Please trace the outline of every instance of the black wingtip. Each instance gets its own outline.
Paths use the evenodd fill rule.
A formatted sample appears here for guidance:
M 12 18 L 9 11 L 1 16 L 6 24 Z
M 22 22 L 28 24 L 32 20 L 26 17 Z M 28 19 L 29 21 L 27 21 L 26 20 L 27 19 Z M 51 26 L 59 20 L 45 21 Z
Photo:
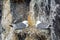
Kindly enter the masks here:
M 14 26 L 10 25 L 8 25 L 12 27 Z

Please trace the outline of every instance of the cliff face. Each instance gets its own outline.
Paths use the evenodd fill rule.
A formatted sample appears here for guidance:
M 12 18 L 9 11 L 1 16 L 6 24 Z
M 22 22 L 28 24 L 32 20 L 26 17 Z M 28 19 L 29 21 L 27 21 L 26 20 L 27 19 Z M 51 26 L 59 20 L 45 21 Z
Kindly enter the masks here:
M 59 38 L 60 36 L 59 36 L 59 33 L 60 33 L 60 25 L 59 25 L 60 24 L 60 12 L 59 11 L 60 10 L 60 1 L 59 0 L 44 0 L 42 1 L 42 0 L 38 0 L 37 2 L 36 0 L 33 0 L 32 4 L 31 5 L 35 3 L 33 10 L 34 9 L 35 17 L 36 17 L 36 20 L 40 20 L 41 22 L 46 23 L 53 26 L 54 29 L 54 31 L 57 36 L 56 38 Z M 16 10 L 14 12 L 17 12 L 15 13 L 16 14 L 16 13 L 22 13 L 19 11 L 19 7 L 20 7 L 21 10 L 21 6 L 24 7 L 22 8 L 24 10 L 22 14 L 26 15 L 27 12 L 28 12 L 27 9 L 29 10 L 29 6 L 28 6 L 29 4 L 28 3 L 31 2 L 30 0 L 28 1 L 25 0 L 25 3 L 22 3 L 22 4 L 17 4 L 17 6 L 16 5 L 14 5 L 14 9 L 13 10 L 16 8 Z M 23 18 L 26 18 L 27 16 L 26 17 L 25 16 Z M 18 6 L 18 5 L 21 5 L 21 6 Z M 22 20 L 25 20 L 25 19 L 22 19 Z M 24 6 L 22 6 L 23 4 Z M 26 11 L 25 13 L 24 11 Z M 26 10 L 25 9 L 26 8 Z M 17 17 L 19 17 L 17 16 Z M 19 19 L 19 20 L 21 20 Z M 16 4 L 16 3 L 15 3 Z M 28 5 L 27 4 L 28 4 Z M 16 7 L 15 6 L 16 6 Z M 17 10 L 18 10 L 18 11 Z M 59 39 L 58 40 L 59 40 Z
M 0 0 L 0 18 L 1 20 L 2 12 L 2 0 Z
M 46 23 L 50 25 L 54 28 L 53 31 L 54 29 L 54 34 L 56 35 L 53 35 L 57 37 L 56 38 L 55 40 L 57 39 L 58 40 L 60 39 L 60 10 L 59 12 L 60 8 L 60 0 L 40 0 L 36 1 L 38 0 L 33 0 L 32 4 L 31 5 L 33 4 L 35 5 L 34 6 L 32 10 L 34 10 L 35 15 L 34 13 L 35 17 L 35 19 L 41 21 L 42 23 Z M 13 23 L 19 23 L 20 22 L 24 20 L 27 20 L 27 16 L 29 11 L 31 11 L 29 9 L 31 8 L 29 7 L 31 0 L 26 1 L 28 0 L 17 0 L 19 1 L 15 0 L 11 0 L 10 4 L 11 2 L 11 7 L 10 5 L 11 9 L 11 13 L 13 16 Z M 2 1 L 0 0 L 0 19 L 2 15 Z M 34 3 L 35 3 L 36 4 L 34 4 Z M 15 22 L 15 21 L 16 21 L 17 22 Z
M 11 8 L 12 12 L 11 10 L 13 16 L 13 20 L 19 22 L 20 20 L 20 22 L 24 20 L 27 20 L 27 17 L 29 9 L 29 4 L 30 0 L 29 1 L 25 0 L 21 0 L 23 1 L 19 0 L 15 1 L 16 0 L 11 0 Z

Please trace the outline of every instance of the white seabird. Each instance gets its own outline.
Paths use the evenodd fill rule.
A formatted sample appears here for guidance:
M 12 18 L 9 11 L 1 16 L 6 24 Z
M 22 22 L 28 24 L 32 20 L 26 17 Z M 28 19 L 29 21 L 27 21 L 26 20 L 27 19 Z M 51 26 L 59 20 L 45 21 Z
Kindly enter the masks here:
M 40 28 L 41 29 L 45 29 L 49 28 L 49 25 L 46 23 L 39 23 L 37 26 L 38 30 Z
M 16 24 L 12 24 L 13 28 L 18 30 L 19 28 L 20 30 L 25 28 L 28 27 L 28 21 L 26 20 L 24 21 Z M 36 28 L 40 29 L 44 29 L 49 27 L 50 26 L 46 23 L 42 23 L 41 21 L 36 21 Z
M 44 29 L 49 27 L 50 26 L 46 23 L 42 23 L 41 21 L 37 21 L 36 24 L 36 28 L 40 29 Z
M 36 21 L 36 28 L 37 26 L 37 25 L 41 23 L 41 21 Z
M 16 30 L 20 29 L 24 29 L 24 28 L 28 27 L 28 21 L 25 20 L 25 21 L 15 24 L 12 24 L 13 28 Z

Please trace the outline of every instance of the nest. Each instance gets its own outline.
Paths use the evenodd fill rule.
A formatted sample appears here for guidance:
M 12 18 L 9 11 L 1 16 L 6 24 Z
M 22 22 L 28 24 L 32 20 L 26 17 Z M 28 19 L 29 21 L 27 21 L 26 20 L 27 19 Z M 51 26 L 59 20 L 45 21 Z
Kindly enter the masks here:
M 18 33 L 18 36 L 19 40 L 50 40 L 50 36 L 48 31 L 46 30 L 47 31 L 43 30 L 45 31 L 35 28 L 25 28 L 27 29 L 23 29 L 22 32 Z

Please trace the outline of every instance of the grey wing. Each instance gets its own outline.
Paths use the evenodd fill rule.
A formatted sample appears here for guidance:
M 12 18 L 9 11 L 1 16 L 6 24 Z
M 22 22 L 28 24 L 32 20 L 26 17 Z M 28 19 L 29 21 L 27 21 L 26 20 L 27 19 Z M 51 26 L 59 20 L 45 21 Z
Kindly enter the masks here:
M 22 29 L 26 28 L 26 25 L 23 23 L 20 23 L 16 24 L 16 25 L 15 29 L 18 30 L 18 29 Z
M 37 25 L 37 28 L 42 28 L 43 29 L 48 28 L 48 24 L 44 23 L 41 23 Z

